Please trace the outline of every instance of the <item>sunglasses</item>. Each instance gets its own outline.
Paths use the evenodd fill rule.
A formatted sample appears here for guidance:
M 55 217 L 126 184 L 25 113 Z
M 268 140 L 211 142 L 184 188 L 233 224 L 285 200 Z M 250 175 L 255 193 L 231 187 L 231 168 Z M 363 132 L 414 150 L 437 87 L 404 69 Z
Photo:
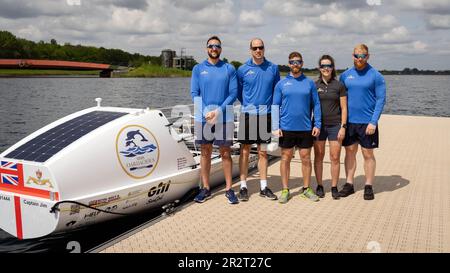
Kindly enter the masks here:
M 289 63 L 291 65 L 300 65 L 304 62 L 301 60 L 290 60 Z
M 210 44 L 206 47 L 210 49 L 216 48 L 217 49 L 221 49 L 221 45 L 219 44 Z
M 360 58 L 364 59 L 369 55 L 367 54 L 355 54 L 353 55 L 355 59 L 359 59 Z
M 320 69 L 333 69 L 333 65 L 329 64 L 321 64 L 320 67 Z
M 254 47 L 252 47 L 250 48 L 254 51 L 256 51 L 257 49 L 264 50 L 264 46 L 258 46 Z

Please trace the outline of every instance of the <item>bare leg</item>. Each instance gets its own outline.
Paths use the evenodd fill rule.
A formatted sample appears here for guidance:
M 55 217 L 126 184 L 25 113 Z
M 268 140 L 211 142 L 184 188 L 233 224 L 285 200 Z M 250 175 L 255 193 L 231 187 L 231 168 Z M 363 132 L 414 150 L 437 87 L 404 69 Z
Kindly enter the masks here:
M 251 145 L 247 144 L 243 144 L 241 145 L 239 161 L 240 171 L 240 181 L 246 181 L 248 176 L 248 172 L 249 158 L 250 149 Z
M 293 148 L 289 149 L 283 148 L 281 150 L 281 161 L 280 168 L 281 178 L 283 189 L 288 189 L 288 185 L 290 169 L 290 164 L 292 157 L 294 149 Z
M 311 178 L 312 169 L 311 158 L 311 148 L 306 149 L 302 148 L 300 149 L 299 150 L 299 154 L 301 159 L 302 165 L 302 170 L 304 186 L 302 187 L 306 188 L 309 187 Z
M 314 156 L 315 154 L 314 161 L 314 170 L 316 178 L 318 184 L 321 185 L 323 184 L 323 161 L 325 153 L 325 141 L 315 141 L 314 144 Z
M 227 190 L 231 189 L 232 185 L 232 166 L 231 151 L 231 147 L 221 146 L 220 148 L 220 152 L 222 160 L 222 164 L 225 178 L 226 182 L 226 190 Z
M 329 141 L 330 150 L 331 170 L 332 183 L 332 187 L 336 187 L 339 180 L 340 170 L 340 159 L 341 147 L 341 143 L 337 141 Z
M 263 180 L 267 180 L 268 159 L 267 152 L 261 150 L 261 145 L 258 144 L 258 168 L 260 175 L 260 179 Z
M 373 185 L 374 180 L 375 176 L 376 164 L 376 160 L 374 154 L 374 150 L 372 149 L 361 148 L 364 159 L 364 168 L 366 179 L 366 185 Z
M 346 182 L 353 184 L 354 180 L 354 176 L 356 169 L 356 164 L 357 166 L 356 160 L 356 156 L 358 149 L 358 145 L 356 142 L 355 144 L 345 147 L 346 154 L 345 155 L 345 166 L 346 178 Z
M 203 187 L 209 189 L 209 180 L 211 165 L 212 144 L 202 144 L 201 147 L 201 159 L 200 163 L 201 167 L 201 177 L 203 185 Z

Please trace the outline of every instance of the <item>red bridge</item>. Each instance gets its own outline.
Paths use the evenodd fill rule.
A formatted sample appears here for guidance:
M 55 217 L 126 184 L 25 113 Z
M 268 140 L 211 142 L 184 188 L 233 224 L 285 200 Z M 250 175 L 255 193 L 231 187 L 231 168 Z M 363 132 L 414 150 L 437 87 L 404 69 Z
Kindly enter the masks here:
M 76 70 L 101 70 L 100 77 L 111 77 L 113 69 L 109 64 L 88 63 L 82 62 L 63 61 L 51 60 L 43 60 L 21 59 L 0 59 L 0 68 L 28 69 L 53 69 Z

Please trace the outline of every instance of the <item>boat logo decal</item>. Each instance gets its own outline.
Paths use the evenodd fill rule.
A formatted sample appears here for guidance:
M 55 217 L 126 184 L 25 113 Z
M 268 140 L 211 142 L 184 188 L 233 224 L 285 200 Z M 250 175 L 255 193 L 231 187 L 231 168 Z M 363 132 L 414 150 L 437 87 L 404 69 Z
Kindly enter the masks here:
M 27 180 L 26 184 L 30 184 L 32 182 L 37 185 L 41 186 L 45 186 L 48 184 L 49 187 L 52 188 L 53 188 L 53 186 L 49 179 L 42 179 L 42 171 L 38 169 L 35 173 L 36 173 L 36 179 L 35 177 L 29 176 L 28 180 Z
M 158 142 L 153 134 L 145 127 L 138 125 L 130 125 L 121 129 L 116 138 L 116 151 L 119 162 L 123 170 L 131 177 L 138 179 L 144 178 L 150 175 L 155 169 L 158 163 L 160 154 Z

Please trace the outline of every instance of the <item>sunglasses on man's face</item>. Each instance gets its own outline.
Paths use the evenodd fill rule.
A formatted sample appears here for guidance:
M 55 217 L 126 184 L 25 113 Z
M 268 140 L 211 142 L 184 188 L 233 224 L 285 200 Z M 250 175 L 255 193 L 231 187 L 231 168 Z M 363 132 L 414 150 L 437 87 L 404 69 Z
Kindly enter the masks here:
M 302 60 L 290 60 L 289 63 L 291 65 L 301 65 L 303 63 Z
M 219 44 L 210 44 L 206 47 L 210 49 L 216 48 L 217 49 L 221 49 L 221 45 Z
M 252 51 L 254 51 L 258 50 L 258 49 L 262 51 L 263 49 L 264 51 L 264 46 L 258 46 L 254 47 L 251 47 Z
M 353 54 L 354 58 L 357 59 L 361 58 L 362 59 L 367 59 L 365 58 L 369 55 L 367 54 Z
M 333 65 L 331 64 L 321 64 L 320 67 L 320 69 L 333 69 Z

